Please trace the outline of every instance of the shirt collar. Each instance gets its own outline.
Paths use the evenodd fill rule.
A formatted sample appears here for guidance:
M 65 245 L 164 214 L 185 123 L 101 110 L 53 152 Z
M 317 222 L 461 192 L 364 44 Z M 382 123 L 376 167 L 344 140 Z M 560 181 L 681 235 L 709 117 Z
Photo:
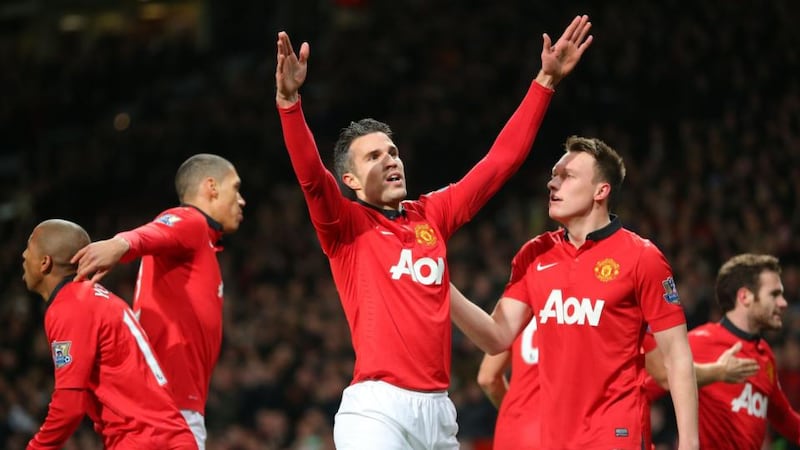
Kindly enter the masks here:
M 207 222 L 209 226 L 216 231 L 222 233 L 223 231 L 223 225 L 211 217 L 202 210 L 194 205 L 188 204 L 181 204 L 182 207 L 191 207 L 199 212 L 205 217 Z
M 745 331 L 737 327 L 729 320 L 727 316 L 723 316 L 720 323 L 724 328 L 733 334 L 741 339 L 748 341 L 754 342 L 760 340 L 761 336 L 757 334 L 752 334 Z
M 61 280 L 55 287 L 48 298 L 46 307 L 50 305 L 53 301 L 62 288 L 68 283 L 72 281 L 75 276 L 74 272 L 73 274 L 68 275 Z
M 363 201 L 360 199 L 356 199 L 357 202 L 362 205 L 372 209 L 379 212 L 387 218 L 391 220 L 406 216 L 406 212 L 404 208 L 400 205 L 398 210 L 388 209 L 383 209 Z
M 591 232 L 586 235 L 586 240 L 591 240 L 597 242 L 609 237 L 617 231 L 622 228 L 622 223 L 617 214 L 609 214 L 610 223 L 601 228 Z M 568 239 L 568 232 L 566 228 L 564 228 L 564 239 Z

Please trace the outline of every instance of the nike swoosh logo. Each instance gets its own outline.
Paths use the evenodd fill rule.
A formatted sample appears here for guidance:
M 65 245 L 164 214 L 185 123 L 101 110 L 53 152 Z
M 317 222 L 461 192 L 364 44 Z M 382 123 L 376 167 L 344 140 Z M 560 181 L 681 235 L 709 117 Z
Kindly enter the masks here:
M 537 271 L 542 271 L 552 267 L 558 264 L 557 262 L 548 264 L 544 265 L 540 264 L 542 263 L 537 263 L 537 268 L 536 266 Z

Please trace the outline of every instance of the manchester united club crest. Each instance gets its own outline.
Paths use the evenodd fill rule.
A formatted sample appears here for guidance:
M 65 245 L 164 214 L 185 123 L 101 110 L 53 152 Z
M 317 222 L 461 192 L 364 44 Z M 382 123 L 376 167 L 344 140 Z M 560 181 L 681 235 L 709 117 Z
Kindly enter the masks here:
M 597 279 L 603 282 L 608 282 L 615 279 L 619 274 L 620 265 L 616 261 L 611 258 L 607 258 L 597 262 L 594 268 L 594 273 Z
M 429 224 L 425 223 L 426 224 L 415 225 L 415 232 L 417 243 L 428 246 L 434 246 L 437 242 L 437 238 L 433 229 Z
M 53 341 L 51 344 L 52 355 L 56 370 L 57 369 L 63 367 L 71 363 L 73 359 L 71 355 L 70 356 L 71 341 Z

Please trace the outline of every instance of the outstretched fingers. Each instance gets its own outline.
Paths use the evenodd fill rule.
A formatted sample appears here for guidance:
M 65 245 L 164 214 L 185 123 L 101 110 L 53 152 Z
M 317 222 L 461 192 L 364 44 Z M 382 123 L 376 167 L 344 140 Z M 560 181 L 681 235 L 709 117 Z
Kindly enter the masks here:
M 563 33 L 559 40 L 567 40 L 572 41 L 577 35 L 578 30 L 582 20 L 585 18 L 588 20 L 588 16 L 576 16 L 568 26 Z
M 577 44 L 582 46 L 587 40 L 591 40 L 593 36 L 587 36 L 591 28 L 592 24 L 588 20 L 588 16 L 583 16 L 584 20 L 583 20 L 576 34 L 577 38 L 574 42 Z

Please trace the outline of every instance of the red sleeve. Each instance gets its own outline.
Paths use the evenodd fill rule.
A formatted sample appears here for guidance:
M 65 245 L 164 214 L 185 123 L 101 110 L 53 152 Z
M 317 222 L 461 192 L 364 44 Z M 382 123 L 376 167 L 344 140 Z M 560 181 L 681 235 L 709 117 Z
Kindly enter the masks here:
M 645 320 L 649 325 L 652 332 L 659 332 L 676 326 L 685 323 L 685 317 L 683 309 L 680 303 L 674 279 L 671 268 L 660 250 L 648 240 L 644 245 L 636 269 L 636 291 Z
M 778 382 L 776 380 L 776 386 L 769 398 L 768 415 L 768 421 L 773 428 L 786 439 L 795 444 L 800 444 L 800 415 L 793 410 Z
M 449 207 L 440 211 L 441 217 L 434 218 L 441 226 L 444 236 L 450 236 L 460 226 L 470 220 L 522 165 L 529 154 L 553 94 L 553 90 L 544 87 L 533 81 L 526 95 L 517 109 L 507 122 L 495 140 L 486 156 L 481 160 L 459 181 L 448 188 L 452 202 Z
M 144 255 L 171 254 L 179 254 L 193 249 L 202 244 L 201 240 L 208 236 L 208 225 L 204 217 L 195 215 L 193 211 L 182 211 L 179 207 L 165 212 L 151 222 L 129 231 L 119 233 L 116 235 L 123 238 L 130 244 L 130 248 L 120 260 L 124 263 L 132 261 Z
M 85 414 L 86 408 L 86 391 L 74 389 L 55 389 L 50 402 L 46 419 L 36 434 L 27 445 L 27 450 L 34 450 L 61 449 L 80 424 Z
M 70 298 L 61 298 L 61 296 L 75 295 L 76 283 L 71 283 L 58 294 L 59 303 L 51 305 L 48 309 L 45 316 L 45 328 L 49 343 L 54 366 L 55 389 L 85 389 L 89 387 L 89 382 L 97 356 L 98 345 L 97 340 L 97 328 L 94 322 L 92 312 L 83 307 L 84 303 Z
M 342 204 L 346 201 L 333 174 L 325 168 L 320 156 L 312 134 L 306 123 L 301 106 L 301 100 L 287 108 L 278 108 L 281 121 L 284 139 L 293 168 L 302 190 L 307 203 L 312 221 L 318 231 L 337 224 L 342 208 Z

